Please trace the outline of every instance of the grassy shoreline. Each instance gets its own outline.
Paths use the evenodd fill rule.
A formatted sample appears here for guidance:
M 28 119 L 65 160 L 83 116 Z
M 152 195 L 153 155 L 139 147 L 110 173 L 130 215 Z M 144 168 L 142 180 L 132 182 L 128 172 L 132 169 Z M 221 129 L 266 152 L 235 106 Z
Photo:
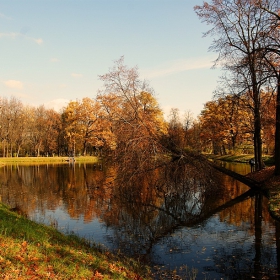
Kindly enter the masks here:
M 47 164 L 64 163 L 68 163 L 69 157 L 61 157 L 55 156 L 53 157 L 0 157 L 0 165 L 11 164 Z M 95 156 L 78 156 L 80 157 L 75 157 L 75 162 L 79 163 L 88 162 L 98 162 L 99 158 Z
M 233 154 L 225 155 L 220 156 L 222 155 L 205 154 L 205 155 L 208 159 L 219 160 L 229 162 L 248 163 L 250 159 L 254 157 L 254 155 L 250 154 L 232 155 Z M 264 155 L 263 158 L 263 160 L 266 166 L 272 166 L 274 163 L 274 159 L 272 155 Z
M 88 241 L 73 235 L 64 235 L 54 228 L 36 223 L 8 209 L 8 207 L 0 203 L 0 279 L 55 279 L 59 280 L 66 279 L 137 279 L 152 279 L 148 268 L 133 260 L 122 256 L 117 256 L 102 250 L 97 246 L 91 246 Z

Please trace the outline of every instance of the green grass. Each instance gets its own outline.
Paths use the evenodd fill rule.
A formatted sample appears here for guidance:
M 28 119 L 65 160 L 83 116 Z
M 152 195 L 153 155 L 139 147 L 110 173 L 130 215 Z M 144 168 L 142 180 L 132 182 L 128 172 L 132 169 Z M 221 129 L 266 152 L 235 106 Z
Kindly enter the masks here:
M 1 157 L 0 160 L 0 164 L 32 164 L 34 163 L 39 164 L 58 163 L 67 163 L 68 157 Z M 80 162 L 98 162 L 98 157 L 92 156 L 78 156 L 80 157 L 75 157 L 75 162 L 79 163 Z
M 255 156 L 251 154 L 237 155 L 232 154 L 226 155 L 219 155 L 207 154 L 206 157 L 210 159 L 222 160 L 223 161 L 231 162 L 248 163 L 249 160 Z M 264 155 L 263 158 L 265 165 L 270 166 L 274 165 L 274 160 L 273 156 L 269 155 Z
M 89 242 L 74 235 L 63 235 L 54 228 L 38 224 L 9 210 L 6 206 L 0 204 L 0 279 L 7 279 L 80 279 L 151 279 L 149 270 L 133 260 L 123 257 L 113 255 L 96 247 L 90 246 Z

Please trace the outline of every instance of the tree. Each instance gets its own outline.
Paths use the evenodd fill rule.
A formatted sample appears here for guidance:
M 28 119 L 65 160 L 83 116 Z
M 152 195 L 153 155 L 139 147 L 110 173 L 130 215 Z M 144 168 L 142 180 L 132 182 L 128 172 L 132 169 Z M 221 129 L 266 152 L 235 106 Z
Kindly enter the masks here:
M 254 128 L 254 124 L 252 120 L 253 112 L 253 103 L 249 93 L 247 95 L 243 95 L 240 97 L 229 95 L 207 103 L 205 104 L 200 116 L 200 139 L 204 150 L 209 152 L 220 153 L 222 154 L 232 150 L 242 150 L 243 153 L 247 153 L 251 150 Z M 270 92 L 261 92 L 261 112 L 262 131 L 263 149 L 265 153 L 271 154 L 274 149 L 275 108 L 276 97 Z
M 256 7 L 267 13 L 266 22 L 269 28 L 263 31 L 262 32 L 262 36 L 266 38 L 270 38 L 269 42 L 264 45 L 259 47 L 257 51 L 263 54 L 262 58 L 272 71 L 275 81 L 277 94 L 276 103 L 276 111 L 275 134 L 275 175 L 280 175 L 280 38 L 279 34 L 280 18 L 280 14 L 279 12 L 280 8 L 280 4 L 278 0 L 255 0 L 254 3 Z
M 47 109 L 45 113 L 45 124 L 44 128 L 45 136 L 43 141 L 44 153 L 46 155 L 51 155 L 58 154 L 58 150 L 59 136 L 61 132 L 62 129 L 61 116 L 59 113 L 52 109 Z
M 3 98 L 0 99 L 0 136 L 2 144 L 3 156 L 9 156 L 18 155 L 23 144 L 25 140 L 26 134 L 26 116 L 24 108 L 22 102 L 17 99 L 13 97 L 9 99 Z
M 92 148 L 99 151 L 106 145 L 110 142 L 110 129 L 107 122 L 104 117 L 104 113 L 102 109 L 101 104 L 97 101 L 93 99 L 88 98 L 84 98 L 81 100 L 71 101 L 65 109 L 63 113 L 65 136 L 68 141 L 69 145 L 69 151 L 74 152 L 78 150 L 84 155 L 86 155 L 88 149 Z
M 254 5 L 253 1 L 243 0 L 232 1 L 226 0 L 212 0 L 210 4 L 206 2 L 201 6 L 196 6 L 195 10 L 198 16 L 206 23 L 213 26 L 205 35 L 209 35 L 218 36 L 218 38 L 214 39 L 210 49 L 219 53 L 216 64 L 220 63 L 225 71 L 230 71 L 233 75 L 231 80 L 235 82 L 229 85 L 235 88 L 235 94 L 241 95 L 249 92 L 252 98 L 254 111 L 254 151 L 256 163 L 256 170 L 263 168 L 262 157 L 262 147 L 260 106 L 261 102 L 260 97 L 261 89 L 265 86 L 268 81 L 267 70 L 267 65 L 263 63 L 262 54 L 257 51 L 267 44 L 271 39 L 263 36 L 263 31 L 270 28 L 267 21 L 263 20 L 266 18 L 266 12 L 260 9 Z
M 276 150 L 275 144 L 277 147 L 277 143 L 275 143 L 275 134 L 276 112 L 275 110 L 276 106 L 276 97 L 273 93 L 269 92 L 263 92 L 262 95 L 262 110 L 261 115 L 263 127 L 263 135 L 264 151 L 269 154 L 275 154 L 275 148 Z
M 106 74 L 100 76 L 100 79 L 104 82 L 104 86 L 103 90 L 99 92 L 97 100 L 100 102 L 104 110 L 107 114 L 107 119 L 111 124 L 111 132 L 115 135 L 117 155 L 119 156 L 119 160 L 126 162 L 133 160 L 141 164 L 148 161 L 153 156 L 157 155 L 162 149 L 160 142 L 161 137 L 166 131 L 166 124 L 163 118 L 163 114 L 159 107 L 152 90 L 145 81 L 140 80 L 137 67 L 131 68 L 124 65 L 124 57 L 116 61 L 113 68 Z
M 59 114 L 52 110 L 47 109 L 42 105 L 38 107 L 26 107 L 27 116 L 28 120 L 26 126 L 27 132 L 27 136 L 32 147 L 32 153 L 39 157 L 42 153 L 48 155 L 54 153 L 58 148 L 57 144 L 58 136 L 60 132 L 61 126 L 61 122 Z
M 171 150 L 175 148 L 179 150 L 183 150 L 185 147 L 185 137 L 184 128 L 182 122 L 180 118 L 179 109 L 177 108 L 171 108 L 169 116 L 168 129 L 168 137 L 169 147 Z M 188 125 L 186 122 L 186 126 Z

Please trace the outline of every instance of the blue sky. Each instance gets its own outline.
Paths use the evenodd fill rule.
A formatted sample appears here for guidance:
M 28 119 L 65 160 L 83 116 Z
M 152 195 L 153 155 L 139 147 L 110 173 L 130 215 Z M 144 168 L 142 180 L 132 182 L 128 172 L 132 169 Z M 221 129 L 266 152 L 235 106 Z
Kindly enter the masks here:
M 208 52 L 212 38 L 202 38 L 203 32 L 207 31 L 209 27 L 200 22 L 193 9 L 194 5 L 202 5 L 203 0 L 17 0 L 1 0 L 0 5 L 0 40 L 1 50 L 0 57 L 1 61 L 0 74 L 0 96 L 7 97 L 16 97 L 26 104 L 38 106 L 43 104 L 48 107 L 52 106 L 57 109 L 71 100 L 81 99 L 85 97 L 95 98 L 98 89 L 102 89 L 102 82 L 98 79 L 98 75 L 103 75 L 112 67 L 114 62 L 124 55 L 124 63 L 130 67 L 138 66 L 141 79 L 148 80 L 155 93 L 160 106 L 167 115 L 171 108 L 178 108 L 181 112 L 191 111 L 196 117 L 203 108 L 203 104 L 212 99 L 212 94 L 216 87 L 218 78 L 220 74 L 218 70 L 210 69 L 217 54 Z

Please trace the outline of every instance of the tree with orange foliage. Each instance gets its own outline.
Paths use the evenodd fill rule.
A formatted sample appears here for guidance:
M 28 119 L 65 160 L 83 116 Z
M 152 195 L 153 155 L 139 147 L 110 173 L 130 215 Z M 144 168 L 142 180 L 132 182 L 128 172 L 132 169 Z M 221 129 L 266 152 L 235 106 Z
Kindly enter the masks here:
M 223 154 L 232 150 L 242 149 L 242 152 L 248 152 L 248 150 L 252 145 L 254 129 L 253 117 L 253 107 L 252 100 L 249 92 L 247 95 L 235 96 L 229 95 L 207 103 L 204 105 L 204 109 L 201 113 L 200 118 L 200 140 L 205 151 Z M 261 92 L 261 114 L 262 130 L 261 130 L 265 151 L 267 153 L 274 150 L 274 139 L 275 109 L 275 97 L 269 92 Z
M 65 109 L 63 113 L 65 136 L 68 142 L 69 148 L 69 152 L 74 154 L 78 151 L 84 155 L 88 154 L 87 153 L 87 148 L 92 148 L 99 151 L 107 144 L 112 142 L 114 138 L 110 132 L 110 129 L 106 120 L 100 103 L 93 99 L 87 98 L 83 98 L 82 101 L 77 100 L 75 101 L 71 101 Z

